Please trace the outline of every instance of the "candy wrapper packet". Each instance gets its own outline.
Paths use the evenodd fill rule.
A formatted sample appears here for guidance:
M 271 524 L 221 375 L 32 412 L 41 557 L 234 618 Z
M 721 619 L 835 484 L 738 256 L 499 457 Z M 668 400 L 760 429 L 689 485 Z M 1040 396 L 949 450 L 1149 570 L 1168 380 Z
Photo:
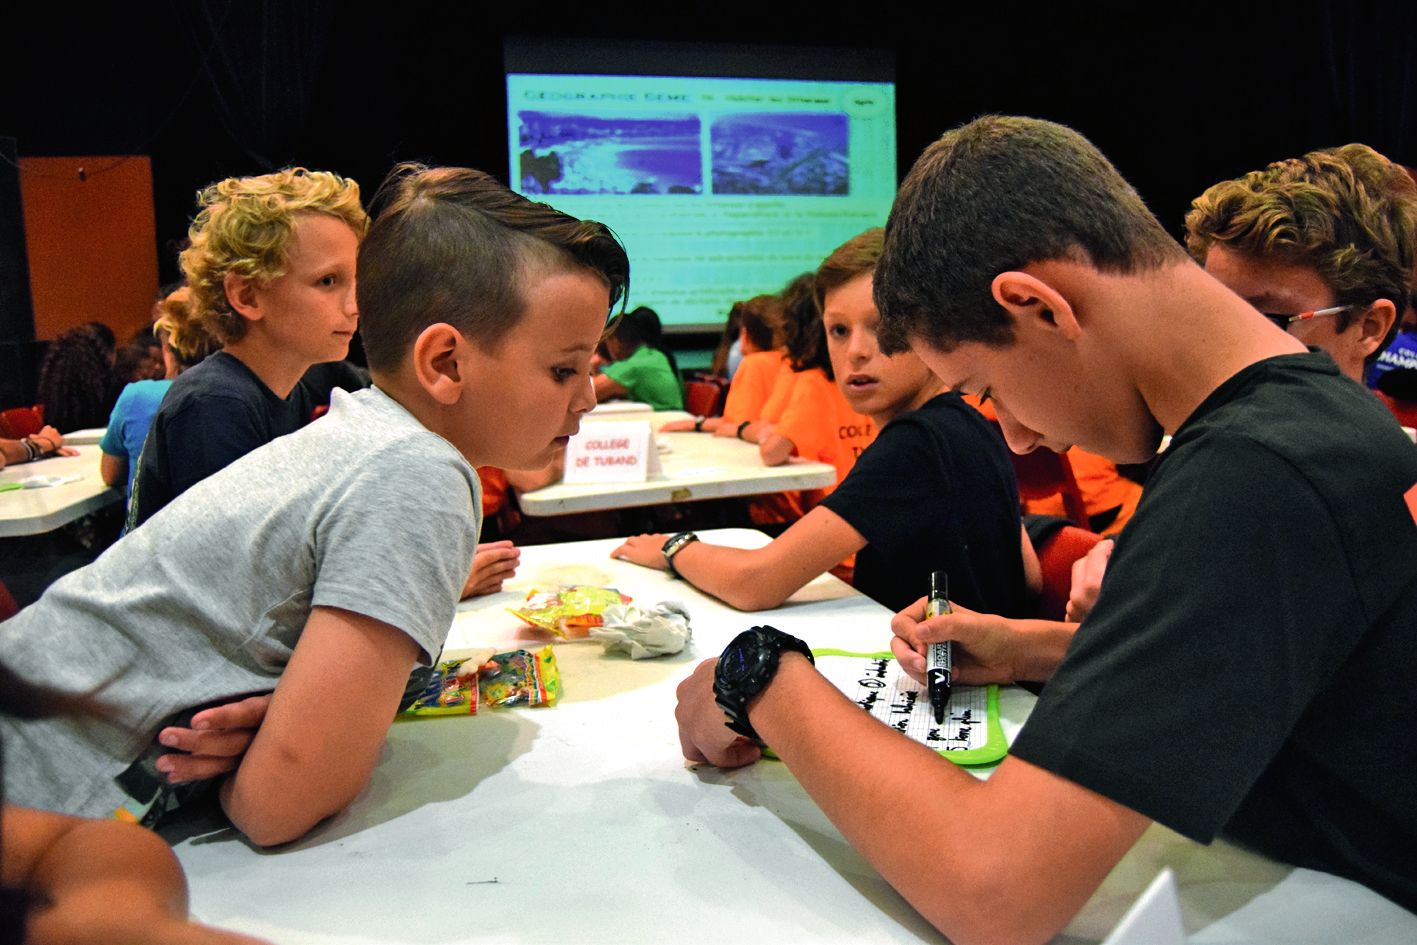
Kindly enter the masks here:
M 537 651 L 519 650 L 492 654 L 487 658 L 459 658 L 440 661 L 420 696 L 399 715 L 403 718 L 476 714 L 480 705 L 490 708 L 524 705 L 530 706 L 553 705 L 561 694 L 562 686 L 553 648 L 549 644 Z
M 531 590 L 522 605 L 508 610 L 531 625 L 547 630 L 563 639 L 585 639 L 591 628 L 603 626 L 602 614 L 607 606 L 629 604 L 632 599 L 615 589 L 585 585 L 572 585 L 548 592 Z

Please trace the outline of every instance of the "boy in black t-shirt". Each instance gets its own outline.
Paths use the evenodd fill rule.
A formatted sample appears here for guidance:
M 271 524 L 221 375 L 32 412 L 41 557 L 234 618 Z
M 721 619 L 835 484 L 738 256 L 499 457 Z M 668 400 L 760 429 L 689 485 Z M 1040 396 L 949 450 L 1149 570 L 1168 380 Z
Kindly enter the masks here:
M 633 536 L 611 554 L 648 567 L 672 568 L 679 577 L 743 610 L 777 607 L 801 586 L 855 553 L 854 584 L 858 589 L 895 611 L 917 598 L 934 570 L 948 572 L 953 596 L 969 607 L 1010 615 L 1023 613 L 1040 580 L 1036 558 L 1020 526 L 1018 496 L 1011 466 L 998 437 L 979 413 L 944 387 L 913 353 L 882 356 L 876 338 L 879 319 L 872 296 L 872 275 L 883 244 L 883 231 L 877 227 L 849 240 L 822 262 L 814 285 L 836 383 L 853 409 L 870 417 L 880 432 L 835 491 L 768 545 L 753 550 L 712 545 L 680 536 L 666 547 L 666 534 Z
M 1154 820 L 1204 843 L 1221 831 L 1286 861 L 1353 877 L 1410 909 L 1417 908 L 1416 756 L 1408 743 L 1417 715 L 1417 454 L 1382 405 L 1195 265 L 1100 153 L 1070 129 L 1033 119 L 987 117 L 946 134 L 916 162 L 893 207 L 875 289 L 887 348 L 907 343 L 952 388 L 992 398 L 1007 439 L 1016 451 L 1075 443 L 1122 463 L 1149 460 L 1165 431 L 1174 437 L 1130 525 L 1118 540 L 1102 595 L 1076 634 L 1015 632 L 1017 623 L 970 620 L 964 639 L 947 616 L 926 621 L 918 603 L 895 619 L 900 651 L 953 635 L 962 645 L 959 682 L 1046 678 L 1050 681 L 1007 760 L 983 783 L 866 717 L 782 640 L 760 654 L 734 649 L 739 674 L 704 663 L 681 686 L 677 717 L 685 755 L 725 766 L 753 761 L 759 746 L 725 727 L 724 705 L 768 742 L 844 833 L 925 916 L 954 941 L 1043 941 L 1059 931 Z

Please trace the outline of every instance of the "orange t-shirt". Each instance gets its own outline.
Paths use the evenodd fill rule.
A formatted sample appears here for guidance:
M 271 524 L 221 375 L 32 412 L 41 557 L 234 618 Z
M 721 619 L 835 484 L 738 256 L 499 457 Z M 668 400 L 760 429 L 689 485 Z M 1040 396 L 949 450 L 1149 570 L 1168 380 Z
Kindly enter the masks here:
M 476 468 L 482 486 L 482 512 L 484 521 L 495 518 L 505 506 L 509 487 L 505 474 L 500 468 L 488 466 L 480 466 Z
M 1073 447 L 1066 453 L 1083 497 L 1086 512 L 1091 517 L 1112 509 L 1121 509 L 1116 518 L 1103 529 L 1104 533 L 1111 534 L 1121 530 L 1133 513 L 1142 491 L 1142 486 L 1122 475 L 1114 463 L 1101 456 Z
M 749 353 L 742 359 L 730 385 L 722 416 L 723 422 L 734 426 L 743 421 L 755 421 L 763 416 L 763 409 L 774 390 L 780 370 L 787 365 L 786 355 L 780 350 Z
M 857 413 L 851 408 L 837 386 L 819 368 L 800 372 L 787 404 L 773 431 L 792 441 L 795 447 L 795 455 L 811 460 L 829 463 L 837 467 L 837 483 L 849 473 L 859 455 L 875 439 L 876 431 L 870 418 Z M 821 492 L 824 496 L 831 488 Z
M 799 378 L 799 374 L 792 370 L 790 362 L 784 357 L 775 376 L 771 392 L 762 407 L 759 419 L 776 424 L 781 417 Z
M 1114 463 L 1102 456 L 1072 446 L 1065 454 L 1081 493 L 1086 514 L 1091 517 L 1113 509 L 1120 509 L 1115 519 L 1103 529 L 1103 534 L 1115 534 L 1124 526 L 1134 512 L 1143 487 L 1121 474 Z M 1047 498 L 1023 501 L 1023 512 L 1066 517 L 1062 495 L 1056 495 Z M 965 395 L 964 399 L 991 420 L 998 422 L 993 407 L 986 403 L 981 404 L 975 395 Z
M 774 423 L 774 430 L 794 442 L 794 455 L 837 466 L 837 483 L 849 472 L 857 457 L 874 438 L 876 432 L 870 419 L 852 410 L 834 383 L 819 369 L 793 373 L 785 359 L 761 419 Z M 753 523 L 764 525 L 795 521 L 818 503 L 834 486 L 828 489 L 775 493 L 754 498 L 748 505 Z

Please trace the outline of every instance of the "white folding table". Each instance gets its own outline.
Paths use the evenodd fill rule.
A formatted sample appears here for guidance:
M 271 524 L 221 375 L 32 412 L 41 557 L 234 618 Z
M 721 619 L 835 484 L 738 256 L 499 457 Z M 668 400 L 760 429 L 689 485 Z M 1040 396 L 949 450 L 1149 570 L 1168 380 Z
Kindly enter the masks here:
M 765 761 L 733 772 L 684 763 L 673 716 L 676 685 L 701 658 L 717 655 L 732 635 L 753 624 L 770 623 L 819 645 L 875 650 L 888 644 L 890 613 L 828 575 L 817 579 L 773 612 L 742 614 L 659 572 L 609 559 L 615 540 L 525 547 L 520 571 L 505 592 L 463 604 L 454 623 L 449 645 L 535 646 L 550 638 L 506 612 L 529 590 L 571 582 L 613 585 L 641 602 L 681 599 L 693 615 L 694 642 L 686 654 L 638 662 L 605 654 L 594 641 L 556 645 L 566 693 L 558 706 L 395 723 L 371 783 L 351 807 L 300 841 L 276 851 L 258 851 L 222 825 L 187 825 L 175 849 L 189 875 L 194 913 L 205 921 L 268 937 L 283 945 L 342 943 L 584 942 L 589 943 L 937 942 L 943 939 L 851 848 L 781 763 Z M 1155 826 L 1123 860 L 1058 941 L 1095 942 L 1102 939 L 1162 867 L 1171 866 L 1179 882 L 1185 923 L 1193 943 L 1410 943 L 1417 940 L 1417 917 L 1350 881 L 1278 864 L 1222 842 L 1205 848 Z M 1034 702 L 1026 692 L 1007 686 L 1000 695 L 1005 728 L 1012 738 Z M 767 540 L 759 532 L 705 532 L 705 540 L 748 546 Z M 903 816 L 930 798 L 914 798 L 880 816 Z

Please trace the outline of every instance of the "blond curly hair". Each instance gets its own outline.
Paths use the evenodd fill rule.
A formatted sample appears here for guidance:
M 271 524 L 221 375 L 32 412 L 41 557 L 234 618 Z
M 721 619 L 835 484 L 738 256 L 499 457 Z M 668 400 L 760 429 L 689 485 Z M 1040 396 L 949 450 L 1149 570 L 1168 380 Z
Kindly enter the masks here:
M 198 195 L 199 212 L 189 228 L 189 245 L 178 258 L 191 294 L 185 311 L 168 309 L 163 327 L 171 333 L 171 345 L 183 355 L 192 355 L 213 340 L 222 345 L 241 340 L 247 329 L 247 321 L 233 310 L 223 282 L 230 271 L 267 285 L 287 272 L 289 246 L 299 213 L 327 214 L 347 223 L 362 239 L 370 221 L 361 203 L 358 183 L 337 174 L 295 167 L 260 176 L 226 179 L 206 187 Z
M 1401 309 L 1411 290 L 1417 243 L 1417 185 L 1406 171 L 1366 145 L 1352 144 L 1312 152 L 1298 158 L 1274 162 L 1264 169 L 1213 185 L 1195 200 L 1185 218 L 1187 249 L 1202 265 L 1211 247 L 1219 242 L 1244 255 L 1312 267 L 1335 294 L 1339 304 L 1368 303 L 1387 298 Z M 1352 314 L 1342 313 L 1335 324 L 1338 331 L 1347 330 Z

